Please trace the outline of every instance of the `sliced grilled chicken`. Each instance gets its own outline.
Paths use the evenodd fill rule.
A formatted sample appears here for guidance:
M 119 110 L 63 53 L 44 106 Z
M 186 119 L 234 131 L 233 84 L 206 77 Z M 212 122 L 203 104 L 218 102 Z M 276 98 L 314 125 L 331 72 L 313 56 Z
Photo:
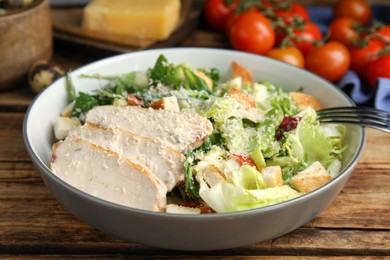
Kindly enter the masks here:
M 212 132 L 212 125 L 210 121 L 200 116 L 164 110 L 157 110 L 144 108 L 133 106 L 98 106 L 89 111 L 86 116 L 86 122 L 106 127 L 116 128 L 120 127 L 124 128 L 133 133 L 147 137 L 158 139 L 175 149 L 181 152 L 185 152 L 193 149 L 199 147 Z
M 87 193 L 105 200 L 122 205 L 142 209 L 154 211 L 164 211 L 166 206 L 166 190 L 165 185 L 161 185 L 155 176 L 145 169 L 114 152 L 102 148 L 84 140 L 68 140 L 59 142 L 53 145 L 52 161 L 50 167 L 55 174 L 69 184 Z
M 166 185 L 168 191 L 171 191 L 176 184 L 184 179 L 184 169 L 183 164 L 184 156 L 179 152 L 167 146 L 159 140 L 140 136 L 132 133 L 122 128 L 105 128 L 95 125 L 87 124 L 77 127 L 70 131 L 67 140 L 74 139 L 83 139 L 102 147 L 107 150 L 111 150 L 126 157 L 131 161 L 152 172 L 160 182 Z

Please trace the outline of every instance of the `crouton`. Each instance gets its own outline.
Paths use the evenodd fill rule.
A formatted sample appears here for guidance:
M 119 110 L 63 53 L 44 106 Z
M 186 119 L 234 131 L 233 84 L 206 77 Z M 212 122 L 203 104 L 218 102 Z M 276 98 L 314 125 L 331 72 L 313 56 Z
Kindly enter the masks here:
M 226 180 L 226 178 L 223 172 L 219 167 L 214 164 L 203 161 L 197 164 L 194 168 L 194 169 L 197 173 L 197 175 L 200 174 L 203 180 L 211 187 L 215 186 L 216 185 L 220 182 Z
M 290 183 L 291 187 L 300 192 L 307 193 L 312 191 L 318 188 L 328 182 L 332 179 L 320 162 L 316 161 L 304 170 L 298 173 L 298 174 L 291 178 Z
M 266 167 L 261 171 L 261 175 L 267 188 L 279 186 L 282 186 L 283 184 L 282 174 L 281 167 L 279 166 L 269 166 L 267 167 Z
M 223 173 L 216 165 L 212 164 L 210 164 L 210 167 L 208 171 L 204 171 L 203 174 L 206 181 L 211 187 L 216 185 L 217 184 L 221 181 L 226 180 L 226 178 Z
M 172 97 L 164 97 L 157 101 L 156 101 L 149 106 L 153 108 L 154 109 L 162 109 L 171 111 L 176 112 L 180 112 L 180 108 L 178 104 L 177 98 L 174 96 L 170 96 Z
M 232 65 L 233 77 L 241 77 L 244 84 L 248 84 L 251 85 L 254 83 L 253 79 L 251 75 L 251 72 L 244 67 L 235 62 L 232 62 L 231 67 Z
M 234 99 L 238 102 L 239 102 L 242 107 L 246 109 L 252 108 L 256 108 L 256 104 L 255 100 L 245 93 L 235 88 L 233 88 L 228 91 L 227 96 Z
M 302 110 L 308 107 L 311 107 L 316 110 L 319 110 L 323 108 L 322 104 L 314 97 L 308 94 L 299 92 L 290 92 L 289 95 L 294 99 L 297 104 L 298 108 Z

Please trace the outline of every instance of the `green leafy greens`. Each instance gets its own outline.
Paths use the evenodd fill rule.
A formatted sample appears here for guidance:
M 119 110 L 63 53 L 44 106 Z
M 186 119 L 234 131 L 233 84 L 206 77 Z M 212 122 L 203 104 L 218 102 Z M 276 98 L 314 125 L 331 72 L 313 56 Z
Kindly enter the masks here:
M 184 163 L 184 181 L 177 187 L 183 187 L 184 199 L 204 201 L 217 212 L 227 212 L 247 209 L 275 204 L 302 195 L 289 185 L 292 178 L 315 162 L 320 162 L 332 176 L 337 174 L 341 164 L 342 154 L 347 147 L 342 143 L 347 129 L 341 125 L 321 125 L 316 118 L 316 111 L 311 108 L 300 110 L 291 96 L 280 88 L 269 82 L 256 82 L 252 84 L 243 84 L 241 78 L 231 78 L 221 83 L 218 69 L 192 68 L 186 64 L 173 65 L 164 55 L 160 55 L 152 68 L 145 72 L 135 71 L 118 75 L 105 76 L 99 75 L 82 75 L 82 77 L 99 80 L 105 83 L 103 87 L 91 93 L 78 92 L 77 96 L 69 73 L 65 76 L 69 103 L 73 101 L 72 116 L 82 121 L 88 111 L 96 106 L 111 104 L 116 105 L 129 105 L 131 97 L 141 100 L 140 106 L 147 107 L 164 97 L 172 97 L 176 99 L 181 112 L 198 114 L 209 119 L 213 126 L 213 132 L 200 147 L 186 153 Z M 266 167 L 280 166 L 282 185 L 270 186 L 262 172 Z M 241 104 L 246 101 L 228 94 L 232 89 L 251 100 L 254 106 L 246 107 Z M 294 123 L 283 128 L 286 118 Z

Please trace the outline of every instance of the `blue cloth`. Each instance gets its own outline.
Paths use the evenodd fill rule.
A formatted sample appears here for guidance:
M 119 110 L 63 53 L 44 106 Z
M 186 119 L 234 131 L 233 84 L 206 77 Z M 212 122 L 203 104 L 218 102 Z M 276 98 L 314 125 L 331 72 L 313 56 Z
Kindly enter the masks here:
M 365 80 L 358 77 L 354 71 L 348 70 L 347 72 L 335 85 L 349 95 L 357 105 L 366 106 L 370 106 L 385 110 L 390 112 L 390 79 L 384 78 L 379 78 L 376 88 L 371 88 Z M 332 20 L 332 9 L 328 7 L 309 7 L 308 11 L 312 22 L 316 23 L 324 34 L 328 31 L 328 27 Z M 390 5 L 373 5 L 372 10 L 373 18 L 390 25 Z

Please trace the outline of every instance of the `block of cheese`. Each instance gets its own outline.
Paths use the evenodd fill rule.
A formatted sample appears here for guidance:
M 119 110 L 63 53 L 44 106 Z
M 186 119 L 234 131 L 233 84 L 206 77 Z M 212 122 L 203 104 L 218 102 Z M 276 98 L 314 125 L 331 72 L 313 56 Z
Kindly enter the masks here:
M 83 17 L 83 28 L 104 33 L 109 33 L 134 37 L 140 40 L 148 39 L 157 40 L 162 40 L 168 38 L 178 24 L 180 16 L 180 0 L 93 0 L 84 8 Z

